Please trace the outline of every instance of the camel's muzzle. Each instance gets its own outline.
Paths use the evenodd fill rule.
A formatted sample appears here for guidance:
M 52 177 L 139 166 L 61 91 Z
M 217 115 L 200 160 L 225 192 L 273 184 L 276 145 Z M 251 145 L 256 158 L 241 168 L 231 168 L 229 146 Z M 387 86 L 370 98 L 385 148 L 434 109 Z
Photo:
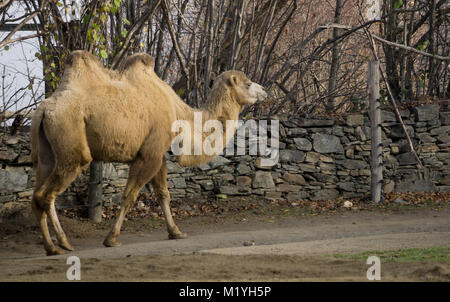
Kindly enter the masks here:
M 268 96 L 268 94 L 265 90 L 264 87 L 258 84 L 254 83 L 253 88 L 256 95 L 257 101 L 261 101 L 265 100 Z

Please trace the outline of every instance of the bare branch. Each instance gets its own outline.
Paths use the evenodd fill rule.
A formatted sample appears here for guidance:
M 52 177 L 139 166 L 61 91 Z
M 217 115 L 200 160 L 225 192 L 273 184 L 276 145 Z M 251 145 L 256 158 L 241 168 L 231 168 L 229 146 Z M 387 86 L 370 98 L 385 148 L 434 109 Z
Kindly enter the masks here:
M 161 3 L 161 0 L 158 0 L 158 1 L 151 9 L 149 8 L 146 13 L 143 14 L 139 20 L 135 23 L 131 29 L 127 34 L 124 42 L 121 49 L 120 50 L 114 58 L 111 64 L 112 69 L 116 69 L 119 65 L 123 58 L 123 56 L 131 41 L 135 34 L 140 30 L 147 20 L 151 18 L 154 14 Z
M 31 14 L 25 19 L 0 42 L 0 48 L 1 48 L 9 44 L 19 41 L 25 40 L 31 38 L 38 36 L 36 35 L 30 35 L 30 36 L 13 39 L 12 38 L 16 32 L 20 30 L 24 25 L 35 17 L 39 14 L 39 11 L 37 11 Z
M 441 60 L 445 61 L 449 61 L 450 57 L 446 57 L 438 55 L 435 55 L 422 51 L 416 49 L 405 45 L 389 41 L 382 38 L 376 35 L 372 34 L 371 33 L 372 38 L 388 45 L 396 47 L 407 50 L 408 51 L 420 54 L 424 56 L 430 57 Z M 331 24 L 327 24 L 320 27 L 323 28 L 337 28 L 349 30 L 355 29 L 350 26 L 332 23 Z M 355 31 L 359 33 L 364 33 L 363 30 L 359 29 Z
M 390 86 L 380 64 L 379 67 L 380 73 L 385 84 L 389 95 L 390 96 L 390 100 L 393 106 L 395 115 L 400 123 L 404 134 L 408 142 L 409 147 L 411 152 L 414 156 L 420 168 L 424 169 L 424 167 L 414 148 L 413 144 L 407 130 L 400 113 L 394 97 L 390 88 Z M 370 44 L 371 49 L 375 60 L 379 61 L 378 55 L 376 51 L 373 35 L 368 29 L 364 29 Z
M 170 17 L 169 9 L 165 0 L 162 0 L 162 5 L 163 11 L 165 15 L 166 24 L 167 24 L 172 41 L 174 47 L 184 76 L 186 77 L 187 81 L 187 87 L 189 91 L 189 77 L 189 73 L 186 67 L 186 64 L 181 52 L 178 42 L 175 35 Z M 188 94 L 185 95 L 188 96 Z

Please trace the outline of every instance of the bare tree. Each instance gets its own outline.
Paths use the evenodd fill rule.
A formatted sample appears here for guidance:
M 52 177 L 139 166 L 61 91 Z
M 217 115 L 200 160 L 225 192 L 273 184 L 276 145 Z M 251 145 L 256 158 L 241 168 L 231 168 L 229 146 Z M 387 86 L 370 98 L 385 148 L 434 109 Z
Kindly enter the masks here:
M 332 111 L 336 105 L 334 101 L 334 97 L 332 95 L 334 92 L 337 82 L 338 71 L 339 65 L 339 44 L 336 43 L 332 49 L 332 54 L 330 70 L 328 86 L 328 94 L 331 95 L 328 100 L 327 106 L 327 110 Z M 342 0 L 336 0 L 336 5 L 334 19 L 334 23 L 340 24 L 341 20 L 341 15 L 343 3 Z M 339 35 L 339 28 L 333 28 L 333 38 L 336 39 Z
M 243 70 L 253 79 L 266 86 L 271 91 L 269 101 L 253 105 L 244 114 L 263 115 L 279 113 L 294 114 L 330 113 L 348 110 L 358 110 L 366 97 L 365 87 L 367 62 L 370 52 L 366 39 L 360 35 L 362 29 L 371 26 L 374 22 L 361 23 L 357 7 L 365 4 L 364 0 L 352 1 L 339 0 L 313 3 L 305 0 L 265 0 L 257 1 L 207 0 L 85 1 L 81 13 L 81 20 L 67 22 L 63 1 L 47 1 L 25 0 L 29 13 L 22 20 L 29 18 L 42 26 L 36 27 L 41 47 L 40 57 L 44 65 L 46 92 L 51 93 L 58 85 L 67 55 L 71 49 L 86 49 L 98 55 L 106 65 L 116 68 L 124 57 L 134 52 L 143 51 L 155 56 L 155 72 L 171 84 L 177 93 L 191 105 L 197 106 L 205 103 L 212 77 L 225 70 L 232 69 Z M 406 101 L 423 94 L 444 97 L 450 92 L 450 81 L 447 58 L 448 50 L 449 4 L 444 0 L 418 0 L 407 6 L 407 1 L 382 0 L 382 15 L 373 37 L 383 44 L 380 57 L 393 96 Z M 8 8 L 8 3 L 0 11 Z

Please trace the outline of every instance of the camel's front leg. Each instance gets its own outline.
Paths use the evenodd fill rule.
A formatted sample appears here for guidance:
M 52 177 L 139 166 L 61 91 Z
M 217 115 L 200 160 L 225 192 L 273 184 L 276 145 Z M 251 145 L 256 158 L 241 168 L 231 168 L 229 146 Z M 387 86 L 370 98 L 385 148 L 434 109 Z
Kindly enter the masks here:
M 160 169 L 162 162 L 162 156 L 156 156 L 152 158 L 139 158 L 130 166 L 128 181 L 124 193 L 120 212 L 112 229 L 103 242 L 104 245 L 110 247 L 119 246 L 120 242 L 117 241 L 123 222 L 128 211 L 135 202 L 138 194 L 141 189 L 149 180 L 153 178 Z
M 137 191 L 134 187 L 132 190 L 128 184 L 123 195 L 123 198 L 119 215 L 116 219 L 115 223 L 113 227 L 105 239 L 103 244 L 108 247 L 114 247 L 122 245 L 117 239 L 120 234 L 121 227 L 128 211 L 134 203 L 136 199 L 139 188 Z
M 169 239 L 183 239 L 188 237 L 186 233 L 182 233 L 176 225 L 173 219 L 170 208 L 170 195 L 167 186 L 167 181 L 166 179 L 167 175 L 166 164 L 164 160 L 163 161 L 161 168 L 159 171 L 151 181 L 152 187 L 153 185 L 154 192 L 164 214 L 166 222 L 166 226 L 169 234 Z

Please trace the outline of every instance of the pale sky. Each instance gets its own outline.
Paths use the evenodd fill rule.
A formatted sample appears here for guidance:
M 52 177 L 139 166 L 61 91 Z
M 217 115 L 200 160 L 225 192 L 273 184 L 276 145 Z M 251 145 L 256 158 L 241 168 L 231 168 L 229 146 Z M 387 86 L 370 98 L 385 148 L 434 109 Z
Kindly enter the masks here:
M 7 52 L 4 48 L 0 50 L 0 74 L 2 75 L 1 88 L 1 111 L 15 111 L 27 106 L 35 100 L 32 99 L 42 99 L 44 92 L 42 62 L 35 57 L 35 53 L 39 51 L 39 44 L 36 38 L 12 44 Z M 29 86 L 31 78 L 34 82 L 31 91 L 27 88 L 13 97 L 14 93 L 19 89 Z M 22 32 L 21 35 L 27 35 L 27 32 Z M 12 103 L 16 103 L 14 106 Z
M 43 99 L 44 89 L 42 63 L 35 57 L 35 53 L 39 51 L 39 44 L 37 38 L 11 44 L 4 48 L 0 49 L 0 84 L 1 88 L 0 95 L 0 111 L 15 111 L 27 106 L 35 101 Z M 16 18 L 23 15 L 24 11 L 22 5 L 19 1 L 15 1 L 13 5 L 8 11 L 9 18 Z M 23 31 L 15 34 L 13 38 L 32 34 L 35 32 L 29 31 Z M 2 39 L 10 32 L 0 32 L 0 39 Z M 31 89 L 26 88 L 30 85 L 30 79 L 34 83 L 30 87 Z M 15 95 L 14 95 L 19 89 L 24 89 Z M 28 22 L 33 24 L 33 21 Z
M 42 62 L 36 58 L 35 53 L 40 52 L 38 39 L 34 38 L 20 42 L 9 44 L 9 51 L 4 48 L 0 49 L 0 112 L 5 111 L 15 111 L 28 106 L 36 101 L 41 101 L 44 97 L 44 92 L 43 71 Z M 9 18 L 16 18 L 24 14 L 24 9 L 19 1 L 15 1 L 13 5 L 8 11 Z M 32 34 L 35 32 L 29 31 L 25 31 L 16 33 L 13 38 Z M 28 88 L 21 90 L 19 94 L 13 95 L 16 91 L 30 85 L 30 78 L 34 83 Z M 7 32 L 0 32 L 0 41 L 9 33 Z M 75 11 L 79 18 L 80 12 L 80 8 Z M 64 20 L 66 14 L 62 13 Z M 64 6 L 60 9 L 64 12 Z M 28 23 L 32 24 L 33 20 Z

